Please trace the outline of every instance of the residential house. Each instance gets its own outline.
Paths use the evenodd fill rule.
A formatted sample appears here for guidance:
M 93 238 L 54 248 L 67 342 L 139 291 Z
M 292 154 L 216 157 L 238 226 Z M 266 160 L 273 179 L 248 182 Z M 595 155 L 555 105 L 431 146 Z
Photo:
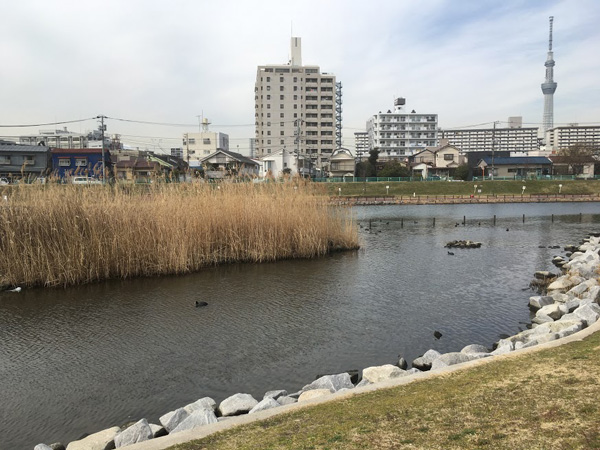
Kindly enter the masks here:
M 332 177 L 341 177 L 348 176 L 353 177 L 355 170 L 355 159 L 351 152 L 347 149 L 341 148 L 336 150 L 335 150 L 330 158 L 330 164 L 329 175 Z
M 453 176 L 454 172 L 458 166 L 466 163 L 466 157 L 462 155 L 460 151 L 454 146 L 443 142 L 440 147 L 428 148 L 417 153 L 410 158 L 410 167 L 415 175 L 419 175 L 423 178 L 428 178 L 436 176 L 445 178 Z
M 552 173 L 554 175 L 573 175 L 579 178 L 593 178 L 595 174 L 596 165 L 600 165 L 600 161 L 598 161 L 592 156 L 580 155 L 582 156 L 549 156 L 549 157 L 553 164 Z
M 51 154 L 53 174 L 62 179 L 67 179 L 75 175 L 87 176 L 102 179 L 102 168 L 103 154 L 102 149 L 96 149 L 84 148 L 74 149 L 52 148 Z M 104 150 L 104 163 L 107 173 L 111 173 L 112 169 L 111 155 L 109 150 Z
M 258 162 L 260 164 L 259 175 L 262 178 L 277 178 L 281 177 L 285 174 L 293 174 L 297 173 L 298 158 L 295 152 L 290 152 L 285 149 L 280 150 L 280 151 L 266 155 L 259 159 Z
M 552 162 L 549 158 L 537 156 L 535 157 L 497 157 L 493 158 L 487 156 L 482 158 L 477 166 L 481 172 L 481 176 L 491 176 L 493 167 L 493 175 L 496 177 L 520 178 L 525 177 L 538 177 L 552 174 Z
M 35 178 L 39 176 L 45 176 L 49 170 L 49 148 L 45 146 L 33 145 L 20 145 L 5 143 L 0 144 L 0 176 L 11 178 Z
M 234 177 L 258 177 L 260 164 L 257 162 L 238 153 L 232 152 L 227 150 L 219 149 L 214 153 L 200 160 L 204 170 L 204 177 L 211 179 L 220 179 Z

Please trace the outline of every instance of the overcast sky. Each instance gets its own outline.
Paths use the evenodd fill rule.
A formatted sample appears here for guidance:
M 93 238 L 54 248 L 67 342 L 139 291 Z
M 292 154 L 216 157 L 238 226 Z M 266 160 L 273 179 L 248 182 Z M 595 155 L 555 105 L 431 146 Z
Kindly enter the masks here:
M 556 93 L 554 97 L 554 125 L 566 123 L 600 123 L 600 2 L 596 0 L 517 1 L 461 0 L 320 1 L 150 0 L 22 0 L 4 1 L 0 12 L 0 125 L 49 123 L 90 118 L 102 114 L 115 119 L 190 125 L 181 127 L 137 124 L 107 119 L 108 133 L 120 133 L 126 142 L 155 150 L 180 146 L 182 133 L 197 131 L 198 114 L 211 120 L 211 130 L 230 134 L 230 149 L 246 150 L 254 131 L 254 85 L 257 65 L 287 63 L 291 33 L 302 38 L 302 63 L 319 65 L 322 71 L 334 73 L 343 84 L 343 145 L 354 148 L 353 132 L 364 129 L 366 120 L 375 113 L 392 109 L 394 97 L 405 96 L 408 109 L 423 113 L 438 113 L 441 128 L 459 127 L 522 116 L 525 123 L 538 126 L 542 120 L 543 100 L 540 84 L 544 81 L 548 34 L 548 17 L 554 15 L 554 46 Z M 34 133 L 54 126 L 23 128 L 0 128 L 0 137 Z M 69 130 L 83 132 L 96 127 L 95 121 L 69 124 Z

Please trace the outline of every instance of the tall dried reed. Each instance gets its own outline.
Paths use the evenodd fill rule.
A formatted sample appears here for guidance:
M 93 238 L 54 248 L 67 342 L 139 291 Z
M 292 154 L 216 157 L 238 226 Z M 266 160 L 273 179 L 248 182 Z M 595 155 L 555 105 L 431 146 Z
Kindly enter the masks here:
M 5 286 L 63 286 L 94 282 L 106 279 L 188 273 L 212 265 L 231 262 L 260 262 L 291 258 L 309 258 L 323 255 L 335 249 L 349 249 L 358 247 L 357 231 L 347 210 L 336 209 L 326 204 L 325 196 L 317 195 L 309 184 L 247 184 L 159 184 L 148 186 L 89 186 L 55 185 L 27 186 L 6 188 L 0 197 L 0 285 Z

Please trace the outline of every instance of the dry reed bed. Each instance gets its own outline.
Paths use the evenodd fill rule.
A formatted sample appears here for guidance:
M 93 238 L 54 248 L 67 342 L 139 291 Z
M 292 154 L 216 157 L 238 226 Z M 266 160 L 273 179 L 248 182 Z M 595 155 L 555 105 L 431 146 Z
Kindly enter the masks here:
M 5 286 L 63 286 L 93 282 L 111 278 L 124 278 L 188 273 L 208 266 L 230 262 L 262 262 L 293 258 L 310 258 L 324 255 L 335 249 L 352 249 L 358 246 L 357 232 L 349 212 L 326 204 L 325 197 L 316 194 L 310 184 L 223 184 L 219 186 L 203 184 L 161 184 L 150 186 L 25 186 L 3 191 L 8 200 L 0 199 L 0 285 Z

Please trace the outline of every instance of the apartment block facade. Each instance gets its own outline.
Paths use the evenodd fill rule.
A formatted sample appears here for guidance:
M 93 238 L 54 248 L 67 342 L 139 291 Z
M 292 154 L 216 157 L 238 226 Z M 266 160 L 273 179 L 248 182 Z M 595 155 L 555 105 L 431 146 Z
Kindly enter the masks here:
M 306 155 L 317 168 L 327 167 L 329 159 L 335 148 L 336 116 L 335 108 L 336 92 L 336 75 L 321 72 L 319 66 L 303 66 L 301 56 L 301 40 L 297 37 L 291 37 L 291 58 L 288 64 L 258 66 L 255 87 L 255 155 L 259 158 L 283 150 L 290 151 L 299 151 L 300 155 Z
M 354 132 L 355 140 L 355 144 L 356 154 L 355 152 L 357 158 L 362 158 L 368 156 L 369 150 L 370 150 L 369 145 L 368 133 L 366 131 L 362 132 Z
M 447 140 L 449 144 L 458 148 L 462 152 L 493 151 L 506 151 L 522 153 L 533 153 L 538 151 L 540 147 L 537 127 L 522 127 L 522 117 L 509 117 L 509 127 L 496 127 L 441 130 L 441 138 Z
M 410 156 L 428 147 L 435 147 L 439 144 L 438 133 L 438 114 L 417 114 L 414 110 L 410 113 L 406 112 L 405 98 L 397 98 L 394 103 L 394 112 L 388 110 L 386 114 L 380 112 L 370 118 L 366 123 L 369 148 L 378 148 L 382 157 L 395 157 L 402 158 Z
M 585 126 L 572 125 L 568 126 L 561 126 L 550 129 L 546 134 L 546 140 L 547 150 L 554 152 L 568 148 L 574 145 L 581 145 L 590 147 L 600 149 L 600 126 Z

